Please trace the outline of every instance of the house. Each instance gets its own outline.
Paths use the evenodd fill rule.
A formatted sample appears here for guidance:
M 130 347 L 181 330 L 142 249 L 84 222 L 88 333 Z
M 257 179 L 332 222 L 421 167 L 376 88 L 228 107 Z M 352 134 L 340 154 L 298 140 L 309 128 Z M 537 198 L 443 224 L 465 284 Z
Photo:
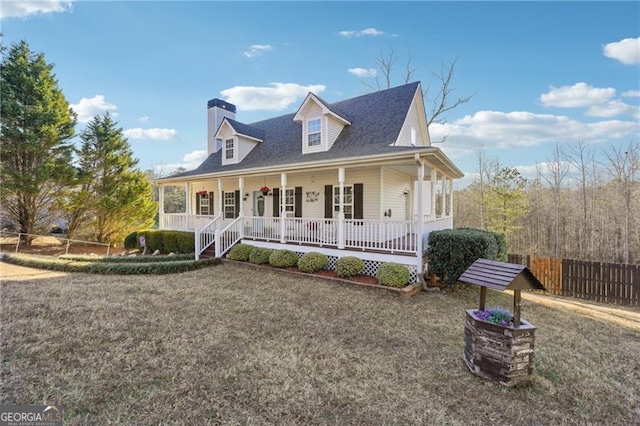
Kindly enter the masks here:
M 423 258 L 429 232 L 453 227 L 452 209 L 453 180 L 463 177 L 462 173 L 440 149 L 431 145 L 420 83 L 417 82 L 333 103 L 329 103 L 310 92 L 295 113 L 247 124 L 236 120 L 236 106 L 219 99 L 208 101 L 208 158 L 196 169 L 158 180 L 161 188 L 171 185 L 184 185 L 187 199 L 185 213 L 168 213 L 163 212 L 163 190 L 160 191 L 160 228 L 195 232 L 197 258 L 207 251 L 222 257 L 238 242 L 271 248 L 286 248 L 301 254 L 311 251 L 320 251 L 328 255 L 332 266 L 339 257 L 350 255 L 364 259 L 367 273 L 375 273 L 380 263 L 389 261 L 407 265 L 415 280 L 423 269 Z

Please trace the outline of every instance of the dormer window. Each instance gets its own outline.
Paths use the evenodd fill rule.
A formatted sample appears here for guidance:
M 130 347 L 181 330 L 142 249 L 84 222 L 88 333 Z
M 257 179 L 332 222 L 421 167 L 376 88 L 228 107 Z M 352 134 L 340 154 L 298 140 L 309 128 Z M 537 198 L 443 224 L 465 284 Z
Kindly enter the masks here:
M 225 159 L 233 159 L 234 157 L 234 150 L 235 146 L 233 137 L 225 140 Z
M 320 118 L 307 121 L 307 138 L 308 146 L 317 146 L 321 144 L 321 119 Z

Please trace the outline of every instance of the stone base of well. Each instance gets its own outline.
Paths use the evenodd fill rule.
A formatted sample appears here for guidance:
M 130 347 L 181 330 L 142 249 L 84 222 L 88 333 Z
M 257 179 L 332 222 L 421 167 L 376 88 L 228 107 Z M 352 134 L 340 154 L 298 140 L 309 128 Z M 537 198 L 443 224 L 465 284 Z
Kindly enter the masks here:
M 478 318 L 474 314 L 475 309 L 466 310 L 464 359 L 470 371 L 475 374 L 486 379 L 497 382 L 506 386 L 513 386 L 526 383 L 530 380 L 533 368 L 535 332 L 536 327 L 526 321 L 521 320 L 521 325 L 516 328 L 491 323 Z

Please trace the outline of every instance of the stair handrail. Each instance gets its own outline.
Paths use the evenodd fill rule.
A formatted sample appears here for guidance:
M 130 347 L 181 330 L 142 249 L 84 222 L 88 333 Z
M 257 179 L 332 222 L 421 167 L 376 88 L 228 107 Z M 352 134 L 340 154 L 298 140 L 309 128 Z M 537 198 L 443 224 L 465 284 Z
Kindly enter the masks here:
M 242 229 L 243 217 L 239 216 L 228 225 L 221 230 L 216 232 L 215 239 L 215 256 L 220 257 L 224 255 L 237 242 L 243 238 Z M 240 227 L 235 236 L 230 232 L 236 227 L 240 222 Z M 225 234 L 229 234 L 230 238 L 226 242 Z
M 215 240 L 215 236 L 217 225 L 217 221 L 221 218 L 220 214 L 218 214 L 210 221 L 201 228 L 195 230 L 195 260 L 199 259 L 202 252 L 212 244 L 213 244 Z

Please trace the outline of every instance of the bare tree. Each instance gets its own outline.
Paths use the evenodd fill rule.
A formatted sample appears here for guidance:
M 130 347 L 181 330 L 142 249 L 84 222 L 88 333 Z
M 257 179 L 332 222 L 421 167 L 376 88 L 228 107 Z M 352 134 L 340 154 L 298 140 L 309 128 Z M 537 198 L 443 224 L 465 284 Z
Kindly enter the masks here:
M 622 247 L 621 260 L 625 263 L 629 263 L 630 257 L 630 247 L 629 242 L 632 230 L 631 225 L 632 215 L 636 216 L 637 214 L 632 208 L 633 195 L 638 185 L 638 180 L 640 172 L 640 145 L 637 143 L 630 143 L 626 146 L 611 146 L 604 154 L 608 161 L 605 166 L 613 180 L 624 207 L 621 211 L 616 212 L 622 216 L 623 220 L 620 224 L 620 235 L 622 243 Z
M 456 69 L 458 58 L 443 62 L 438 72 L 432 72 L 428 83 L 423 92 L 424 103 L 431 106 L 430 113 L 427 118 L 427 125 L 434 123 L 442 124 L 446 122 L 448 112 L 470 101 L 474 95 L 462 96 L 454 96 L 455 89 L 452 84 Z M 393 77 L 399 57 L 394 49 L 390 49 L 387 53 L 381 52 L 374 56 L 377 70 L 374 84 L 361 80 L 368 89 L 375 91 L 391 88 L 395 81 Z M 405 64 L 405 68 L 401 80 L 405 84 L 411 82 L 414 78 L 419 68 L 414 65 L 415 54 L 409 51 Z M 432 88 L 437 85 L 432 97 L 430 93 Z
M 559 144 L 556 143 L 552 158 L 546 162 L 545 169 L 541 174 L 542 179 L 547 182 L 551 190 L 553 197 L 553 255 L 556 257 L 561 257 L 560 243 L 561 237 L 560 229 L 561 213 L 563 202 L 562 192 L 565 178 L 566 178 L 569 170 L 569 164 L 562 159 L 562 155 Z

